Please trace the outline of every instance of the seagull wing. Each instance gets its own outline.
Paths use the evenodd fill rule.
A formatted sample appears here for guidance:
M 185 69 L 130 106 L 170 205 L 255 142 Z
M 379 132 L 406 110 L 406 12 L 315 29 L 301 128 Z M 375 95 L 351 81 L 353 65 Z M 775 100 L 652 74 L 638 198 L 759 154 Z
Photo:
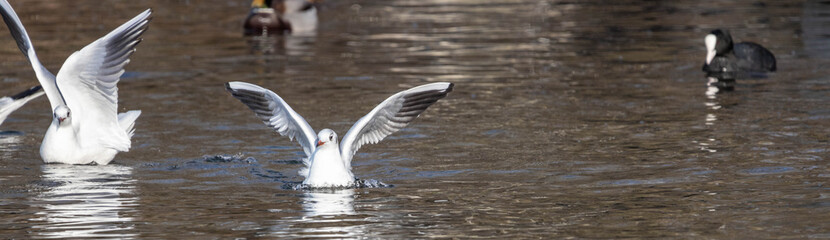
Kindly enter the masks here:
M 7 0 L 0 0 L 0 14 L 3 18 L 22 53 L 27 57 L 35 72 L 39 82 L 42 86 L 50 102 L 53 111 L 57 106 L 65 104 L 63 98 L 57 87 L 55 75 L 45 68 L 40 62 L 36 54 L 31 41 L 25 29 L 16 13 Z
M 314 131 L 304 118 L 295 112 L 282 98 L 272 91 L 253 84 L 242 82 L 230 82 L 226 84 L 226 89 L 236 98 L 251 109 L 266 125 L 273 128 L 282 136 L 287 136 L 292 140 L 296 138 L 302 147 L 307 157 L 311 157 L 316 147 L 316 135 Z
M 388 98 L 377 106 L 369 113 L 356 122 L 346 134 L 340 144 L 341 156 L 346 166 L 351 166 L 350 162 L 353 156 L 362 145 L 367 144 L 374 144 L 380 141 L 389 135 L 398 131 L 406 126 L 416 118 L 431 105 L 451 92 L 454 84 L 443 82 L 435 83 L 418 86 L 398 93 Z
M 28 102 L 44 94 L 42 90 L 41 86 L 36 86 L 10 97 L 4 97 L 0 98 L 0 124 L 13 112 L 21 107 Z
M 124 70 L 124 66 L 130 62 L 129 58 L 135 51 L 135 46 L 141 41 L 140 37 L 147 27 L 152 11 L 148 9 L 101 38 L 72 54 L 65 62 L 57 76 L 57 84 L 71 112 L 73 127 L 79 131 L 79 137 L 81 145 L 98 144 L 120 151 L 128 151 L 130 147 L 130 137 L 118 123 L 117 104 L 118 100 L 117 85 Z
M 0 98 L 0 124 L 2 124 L 5 120 L 12 112 L 18 108 L 14 106 L 14 100 L 10 97 L 4 97 Z

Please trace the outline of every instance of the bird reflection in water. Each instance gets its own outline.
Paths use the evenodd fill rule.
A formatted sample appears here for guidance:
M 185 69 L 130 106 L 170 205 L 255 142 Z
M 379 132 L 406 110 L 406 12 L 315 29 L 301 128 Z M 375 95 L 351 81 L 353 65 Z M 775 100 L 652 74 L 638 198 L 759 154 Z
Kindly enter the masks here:
M 354 199 L 355 189 L 338 189 L 336 190 L 316 190 L 305 192 L 302 201 L 302 205 L 304 212 L 304 216 L 301 220 L 310 223 L 314 223 L 304 230 L 304 235 L 311 234 L 318 237 L 335 238 L 355 238 L 363 236 L 365 222 L 361 219 L 349 218 L 356 214 L 354 208 Z
M 45 237 L 66 238 L 126 238 L 137 237 L 132 221 L 139 200 L 135 191 L 135 181 L 132 177 L 133 168 L 114 164 L 97 166 L 85 165 L 46 164 L 42 166 L 43 177 L 42 181 L 47 185 L 46 190 L 34 197 L 33 201 L 34 205 L 42 209 L 33 220 L 44 224 L 34 226 L 37 234 Z
M 23 140 L 23 133 L 19 132 L 11 131 L 0 131 L 0 156 L 7 159 L 11 158 L 11 154 L 15 149 L 19 148 Z
M 302 204 L 304 211 L 306 217 L 343 215 L 351 215 L 355 214 L 354 207 L 354 189 L 338 189 L 334 190 L 330 190 L 310 191 L 305 193 L 302 200 Z
M 247 41 L 250 51 L 253 54 L 259 53 L 268 55 L 273 54 L 283 53 L 288 56 L 309 56 L 314 54 L 311 50 L 316 42 L 316 36 L 312 34 L 299 36 L 294 35 L 278 36 L 257 36 L 249 37 Z
M 705 125 L 709 126 L 713 126 L 717 120 L 717 116 L 715 112 L 722 108 L 717 98 L 717 94 L 726 91 L 732 91 L 734 88 L 734 79 L 719 79 L 712 77 L 708 77 L 707 89 L 705 93 L 706 97 L 706 101 L 704 103 L 707 108 L 707 112 L 705 118 Z M 696 141 L 702 151 L 716 152 L 718 151 L 709 147 L 717 140 L 713 138 L 710 138 L 704 141 Z
M 355 189 L 316 189 L 314 190 L 308 190 L 302 194 L 301 200 L 302 210 L 302 216 L 283 219 L 270 228 L 269 236 L 313 238 L 360 238 L 364 236 L 366 231 L 366 221 L 365 216 L 361 216 L 356 213 L 354 207 Z

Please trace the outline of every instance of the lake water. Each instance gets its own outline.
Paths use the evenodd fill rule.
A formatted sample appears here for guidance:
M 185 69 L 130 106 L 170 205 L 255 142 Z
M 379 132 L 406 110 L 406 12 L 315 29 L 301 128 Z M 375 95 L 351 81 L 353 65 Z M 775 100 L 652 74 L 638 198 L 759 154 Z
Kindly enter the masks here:
M 830 238 L 830 67 L 830 5 L 816 1 L 621 1 L 473 0 L 417 1 L 405 0 L 325 1 L 320 4 L 318 35 L 303 37 L 243 38 L 241 24 L 249 9 L 249 0 L 165 1 L 11 0 L 32 37 L 42 62 L 55 73 L 66 57 L 145 9 L 154 8 L 154 17 L 119 85 L 120 111 L 141 109 L 131 152 L 121 153 L 107 166 L 44 165 L 37 151 L 51 118 L 47 99 L 42 97 L 12 115 L 0 128 L 8 132 L 0 134 L 0 238 L 320 238 L 750 238 Z M 379 180 L 395 187 L 300 192 L 287 187 L 303 180 L 297 173 L 304 155 L 298 144 L 269 130 L 245 107 L 224 90 L 224 82 L 245 80 L 276 91 L 316 129 L 331 128 L 342 136 L 354 122 L 387 97 L 412 86 L 439 81 L 455 82 L 455 91 L 422 114 L 412 125 L 379 143 L 362 147 L 352 163 L 357 178 Z M 739 80 L 733 91 L 710 90 L 700 69 L 705 56 L 703 37 L 714 28 L 729 29 L 736 41 L 753 41 L 768 47 L 778 58 L 778 71 L 765 78 Z M 36 84 L 33 72 L 4 26 L 0 31 L 0 95 L 10 95 Z

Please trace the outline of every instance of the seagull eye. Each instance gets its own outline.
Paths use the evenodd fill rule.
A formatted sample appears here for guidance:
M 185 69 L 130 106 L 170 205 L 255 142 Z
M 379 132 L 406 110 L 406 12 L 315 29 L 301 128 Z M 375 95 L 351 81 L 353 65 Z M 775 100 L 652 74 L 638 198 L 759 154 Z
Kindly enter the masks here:
M 329 140 L 332 141 L 333 139 L 333 135 L 330 135 Z

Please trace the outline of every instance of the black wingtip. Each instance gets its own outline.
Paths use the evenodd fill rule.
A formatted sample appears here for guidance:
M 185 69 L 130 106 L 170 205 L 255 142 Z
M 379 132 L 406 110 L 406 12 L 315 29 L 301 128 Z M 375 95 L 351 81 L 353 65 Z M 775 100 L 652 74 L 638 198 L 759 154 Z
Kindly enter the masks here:
M 452 91 L 454 87 L 455 84 L 453 83 L 449 83 L 449 85 L 446 91 L 448 93 Z
M 226 89 L 228 92 L 233 93 L 234 91 L 230 86 L 230 82 L 227 82 L 224 84 Z
M 42 91 L 42 87 L 39 85 L 19 93 L 11 97 L 12 99 L 16 100 L 27 97 L 40 91 Z
M 27 44 L 28 35 L 25 32 L 25 28 L 23 28 L 22 23 L 18 24 L 19 20 L 11 5 L 6 1 L 7 8 L 0 8 L 0 15 L 1 15 L 8 28 L 8 29 L 15 40 L 18 47 L 23 54 L 28 60 L 28 49 L 32 47 Z M 17 21 L 14 20 L 17 19 Z

